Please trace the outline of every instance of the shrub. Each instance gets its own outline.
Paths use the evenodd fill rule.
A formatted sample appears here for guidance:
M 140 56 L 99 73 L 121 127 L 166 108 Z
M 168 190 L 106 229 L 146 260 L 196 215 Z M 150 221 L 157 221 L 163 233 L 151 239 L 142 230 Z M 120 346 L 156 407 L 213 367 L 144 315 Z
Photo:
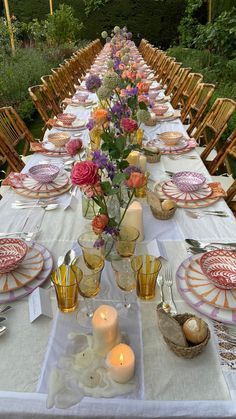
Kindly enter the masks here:
M 2 50 L 0 72 L 0 106 L 13 106 L 20 114 L 23 119 L 27 120 L 31 119 L 35 111 L 34 105 L 28 93 L 28 88 L 29 86 L 41 83 L 41 75 L 50 74 L 52 67 L 56 67 L 75 50 L 75 46 L 66 44 L 60 47 L 52 48 L 45 47 L 37 48 L 21 48 L 17 49 L 15 58 L 5 53 Z M 84 40 L 81 45 L 85 44 Z

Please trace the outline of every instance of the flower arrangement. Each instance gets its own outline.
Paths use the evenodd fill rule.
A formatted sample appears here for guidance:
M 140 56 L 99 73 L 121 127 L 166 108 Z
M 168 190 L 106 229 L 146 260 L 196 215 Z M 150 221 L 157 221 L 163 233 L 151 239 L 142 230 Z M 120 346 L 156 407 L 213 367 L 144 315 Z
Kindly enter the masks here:
M 147 178 L 140 168 L 129 165 L 127 158 L 132 150 L 139 149 L 143 133 L 140 128 L 140 124 L 150 119 L 150 114 L 148 110 L 149 100 L 148 94 L 149 88 L 149 83 L 142 81 L 143 75 L 140 71 L 138 64 L 132 58 L 132 35 L 127 29 L 116 26 L 109 37 L 106 31 L 102 31 L 102 36 L 108 44 L 106 49 L 109 53 L 108 70 L 102 80 L 97 74 L 91 74 L 86 80 L 86 87 L 88 91 L 97 93 L 100 104 L 92 112 L 87 127 L 90 131 L 91 145 L 92 151 L 90 160 L 78 162 L 74 165 L 71 175 L 72 184 L 78 185 L 85 196 L 97 205 L 98 210 L 92 221 L 92 227 L 94 232 L 99 235 L 105 233 L 113 235 L 118 233 L 120 225 L 137 188 L 146 186 Z M 120 206 L 124 208 L 122 218 L 111 215 L 108 200 L 113 197 L 117 197 Z M 73 153 L 73 145 L 70 149 Z

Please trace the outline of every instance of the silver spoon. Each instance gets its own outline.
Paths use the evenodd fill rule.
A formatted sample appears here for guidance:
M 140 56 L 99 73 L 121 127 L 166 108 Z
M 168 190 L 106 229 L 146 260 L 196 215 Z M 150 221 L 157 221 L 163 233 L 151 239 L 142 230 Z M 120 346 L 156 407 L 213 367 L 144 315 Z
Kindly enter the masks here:
M 0 314 L 4 313 L 12 309 L 12 306 L 8 305 L 0 309 Z
M 68 279 L 69 275 L 69 269 L 71 265 L 72 265 L 76 258 L 75 250 L 71 249 L 66 253 L 64 260 L 66 267 L 66 280 Z
M 6 326 L 0 326 L 0 336 L 4 334 L 6 332 L 7 328 Z

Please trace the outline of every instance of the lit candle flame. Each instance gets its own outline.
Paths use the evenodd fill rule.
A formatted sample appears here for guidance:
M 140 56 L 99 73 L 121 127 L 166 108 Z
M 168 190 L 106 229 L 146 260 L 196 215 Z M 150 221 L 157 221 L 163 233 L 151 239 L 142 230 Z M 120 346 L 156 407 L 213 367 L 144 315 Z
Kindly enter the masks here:
M 102 312 L 101 311 L 100 316 L 103 320 L 107 320 L 107 319 L 106 315 Z
M 124 357 L 123 353 L 121 353 L 119 357 L 120 365 L 123 365 Z

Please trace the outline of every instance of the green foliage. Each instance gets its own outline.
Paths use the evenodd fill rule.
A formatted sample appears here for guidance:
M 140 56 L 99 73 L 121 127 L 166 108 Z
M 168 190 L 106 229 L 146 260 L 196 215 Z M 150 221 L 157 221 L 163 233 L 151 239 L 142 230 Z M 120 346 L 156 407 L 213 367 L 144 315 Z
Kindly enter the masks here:
M 231 9 L 233 10 L 227 12 L 223 12 L 213 23 L 209 23 L 206 25 L 198 25 L 196 31 L 196 37 L 192 44 L 198 49 L 207 49 L 213 52 L 227 57 L 231 57 L 236 55 L 236 8 Z
M 46 37 L 49 44 L 56 45 L 60 45 L 64 43 L 71 42 L 76 40 L 81 29 L 82 29 L 83 25 L 78 19 L 74 17 L 74 13 L 73 8 L 65 4 L 61 4 L 59 8 L 53 14 L 48 16 L 48 22 L 46 30 Z
M 184 16 L 183 17 L 180 22 L 178 29 L 180 34 L 180 42 L 183 46 L 190 47 L 191 47 L 196 34 L 198 22 L 198 20 L 195 16 L 197 10 L 201 7 L 203 0 L 187 0 L 187 2 Z
M 84 0 L 85 7 L 85 11 L 86 15 L 88 15 L 92 12 L 100 8 L 101 7 L 107 5 L 105 4 L 112 0 Z
M 209 52 L 210 51 L 201 51 L 193 49 L 184 48 L 180 46 L 179 47 L 175 47 L 168 50 L 168 54 L 176 58 L 176 60 L 182 62 L 184 67 L 191 67 L 192 71 L 201 73 L 203 76 L 204 82 L 212 83 L 216 85 L 216 89 L 210 102 L 209 107 L 212 105 L 216 98 L 220 97 L 223 98 L 231 98 L 236 101 L 236 59 L 228 61 L 226 58 Z M 236 115 L 234 114 L 231 118 L 227 132 L 224 134 L 224 138 L 230 135 L 236 125 Z
M 17 49 L 15 58 L 3 51 L 1 52 L 0 79 L 0 106 L 11 106 L 15 107 L 22 117 L 26 120 L 30 120 L 34 114 L 35 110 L 33 103 L 28 93 L 28 87 L 40 83 L 40 77 L 45 74 L 50 74 L 51 68 L 57 66 L 66 58 L 72 54 L 75 49 L 70 45 L 62 45 L 61 47 L 49 48 L 46 46 L 43 48 L 25 48 Z M 84 46 L 84 42 L 80 44 Z

